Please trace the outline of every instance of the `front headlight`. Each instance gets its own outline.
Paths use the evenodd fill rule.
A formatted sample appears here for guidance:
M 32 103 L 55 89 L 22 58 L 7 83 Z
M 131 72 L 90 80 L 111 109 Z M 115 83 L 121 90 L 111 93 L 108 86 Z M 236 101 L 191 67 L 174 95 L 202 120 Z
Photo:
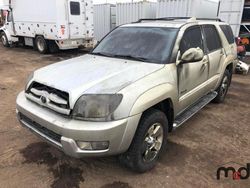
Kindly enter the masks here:
M 33 72 L 28 76 L 25 87 L 25 91 L 27 91 L 28 88 L 31 80 L 32 80 L 34 76 L 34 72 Z
M 122 98 L 122 94 L 101 94 L 97 95 L 93 94 L 88 94 L 80 97 L 76 103 L 73 110 L 73 118 L 82 120 L 97 121 L 109 121 L 114 119 L 112 116 L 114 112 L 121 102 Z

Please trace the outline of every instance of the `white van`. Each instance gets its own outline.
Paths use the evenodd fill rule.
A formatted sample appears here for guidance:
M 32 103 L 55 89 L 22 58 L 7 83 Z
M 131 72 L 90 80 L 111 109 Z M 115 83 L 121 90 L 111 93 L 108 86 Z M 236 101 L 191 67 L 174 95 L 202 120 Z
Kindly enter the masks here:
M 92 45 L 93 37 L 93 2 L 89 0 L 82 1 L 80 0 L 23 0 L 13 0 L 9 6 L 8 16 L 6 18 L 4 26 L 0 28 L 1 38 L 3 45 L 7 47 L 14 43 L 18 42 L 28 46 L 32 46 L 41 53 L 46 53 L 50 50 L 52 52 L 58 48 L 63 50 L 77 48 L 80 46 L 88 47 Z

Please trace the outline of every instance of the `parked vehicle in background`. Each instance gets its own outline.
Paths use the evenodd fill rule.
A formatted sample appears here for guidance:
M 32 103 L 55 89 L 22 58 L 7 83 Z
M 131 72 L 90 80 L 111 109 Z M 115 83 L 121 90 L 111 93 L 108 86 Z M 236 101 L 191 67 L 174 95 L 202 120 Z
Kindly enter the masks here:
M 242 42 L 242 39 L 240 37 L 236 37 L 235 39 L 237 46 L 237 51 L 238 57 L 240 60 L 244 60 L 243 59 L 246 55 L 246 50 L 245 46 Z
M 220 103 L 224 101 L 232 79 L 232 74 L 237 62 L 237 50 L 230 26 L 223 22 L 212 20 L 203 20 L 192 18 L 181 19 L 175 18 L 147 19 L 141 20 L 136 23 L 123 25 L 110 32 L 95 48 L 92 53 L 45 67 L 36 71 L 29 77 L 25 90 L 20 93 L 17 98 L 17 116 L 21 124 L 64 152 L 68 155 L 75 157 L 118 155 L 122 163 L 133 170 L 140 172 L 144 172 L 153 168 L 159 158 L 166 150 L 168 133 L 181 125 L 211 101 Z
M 219 11 L 218 17 L 222 20 L 230 24 L 232 28 L 235 37 L 241 37 L 242 44 L 244 44 L 247 52 L 248 54 L 250 51 L 250 42 L 249 44 L 250 36 L 250 1 L 248 0 L 220 0 Z
M 77 48 L 81 46 L 87 47 L 92 46 L 93 42 L 93 5 L 91 0 L 87 0 L 83 1 L 79 0 L 22 0 L 23 1 L 15 0 L 11 0 L 11 2 L 7 17 L 4 25 L 0 30 L 1 39 L 4 46 L 8 47 L 14 43 L 21 43 L 28 46 L 32 46 L 41 53 L 44 53 L 56 51 L 58 48 L 62 50 Z

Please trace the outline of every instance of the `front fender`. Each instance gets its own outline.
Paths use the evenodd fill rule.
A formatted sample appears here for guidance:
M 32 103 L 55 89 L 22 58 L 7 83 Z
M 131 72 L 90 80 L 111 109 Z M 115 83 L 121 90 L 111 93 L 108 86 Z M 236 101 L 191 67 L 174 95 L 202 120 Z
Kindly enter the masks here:
M 0 32 L 4 32 L 8 39 L 8 41 L 11 41 L 11 36 L 9 32 L 6 28 L 7 27 L 3 26 L 1 27 L 0 28 Z
M 176 104 L 178 94 L 177 92 L 177 88 L 174 86 L 168 83 L 166 83 L 154 87 L 148 90 L 138 97 L 133 106 L 130 112 L 130 116 L 134 116 L 134 115 L 142 113 L 151 107 L 159 103 L 164 100 L 169 98 L 172 100 L 174 109 Z

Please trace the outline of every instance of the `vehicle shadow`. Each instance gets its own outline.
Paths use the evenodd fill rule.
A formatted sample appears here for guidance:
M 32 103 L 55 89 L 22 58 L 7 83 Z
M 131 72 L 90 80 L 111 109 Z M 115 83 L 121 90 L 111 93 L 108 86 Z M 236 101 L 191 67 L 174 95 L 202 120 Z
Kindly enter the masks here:
M 85 181 L 86 177 L 83 176 L 92 173 L 99 174 L 103 173 L 103 170 L 111 171 L 115 174 L 120 173 L 118 174 L 139 175 L 127 169 L 120 165 L 116 157 L 89 158 L 77 159 L 70 157 L 66 156 L 64 153 L 50 145 L 45 142 L 37 142 L 29 145 L 25 148 L 19 151 L 24 158 L 23 164 L 30 164 L 45 165 L 48 167 L 48 171 L 53 174 L 53 181 L 51 185 L 52 188 L 64 188 L 72 187 L 79 188 L 81 183 Z M 179 144 L 169 141 L 168 148 L 166 153 L 159 162 L 160 168 L 163 166 L 170 166 L 174 165 L 178 167 L 178 166 L 182 166 L 186 163 L 185 158 L 190 155 L 189 149 Z M 100 188 L 131 188 L 133 187 L 126 182 L 119 181 L 115 181 L 104 185 Z M 149 171 L 148 173 L 153 173 Z M 155 171 L 156 169 L 152 170 Z
M 86 171 L 93 170 L 93 171 L 100 167 L 101 169 L 106 168 L 110 165 L 115 165 L 119 166 L 115 157 L 105 158 L 91 158 L 77 159 L 66 156 L 64 153 L 44 142 L 36 142 L 38 143 L 33 143 L 29 145 L 25 148 L 19 151 L 24 158 L 23 164 L 30 164 L 34 163 L 38 165 L 44 165 L 48 166 L 48 171 L 52 173 L 54 178 L 53 182 L 51 186 L 53 188 L 64 188 L 72 187 L 79 188 L 80 183 L 85 181 L 84 175 Z M 114 184 L 116 188 L 117 187 L 129 187 L 124 185 L 120 182 L 115 182 L 109 185 L 105 185 L 104 187 L 113 187 Z
M 54 180 L 51 186 L 53 188 L 75 187 L 78 188 L 80 183 L 80 182 L 84 182 L 83 171 L 79 164 L 70 161 L 70 159 L 61 152 L 44 142 L 36 142 L 38 143 L 33 143 L 29 145 L 25 148 L 21 150 L 20 151 L 20 152 L 26 160 L 22 163 L 34 163 L 40 165 L 47 165 L 48 167 L 48 171 L 52 173 L 54 177 Z

